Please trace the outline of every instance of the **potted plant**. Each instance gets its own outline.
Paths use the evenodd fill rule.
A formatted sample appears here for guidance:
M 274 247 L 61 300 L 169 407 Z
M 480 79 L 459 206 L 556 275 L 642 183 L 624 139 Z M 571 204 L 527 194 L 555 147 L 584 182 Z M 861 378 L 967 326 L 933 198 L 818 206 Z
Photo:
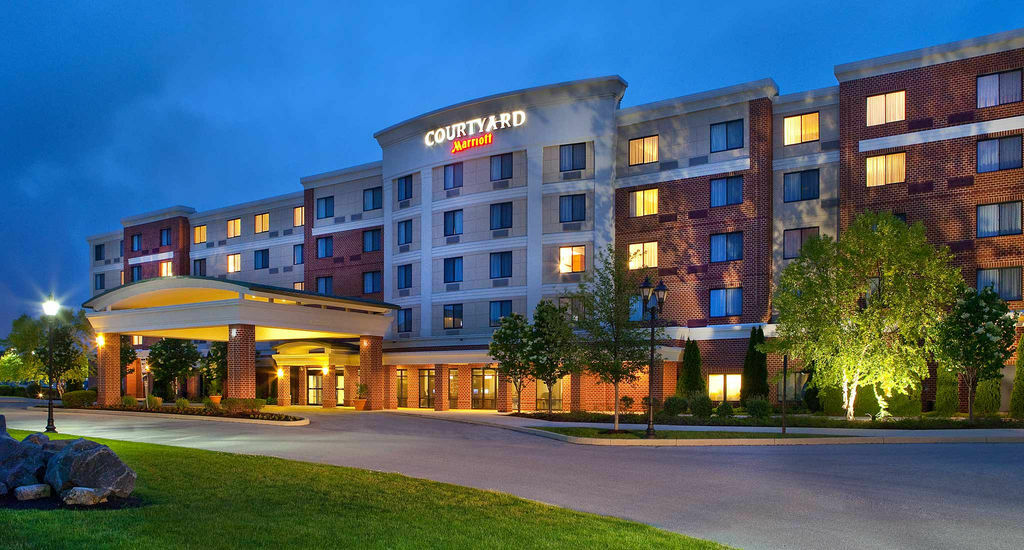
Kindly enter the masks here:
M 209 397 L 210 401 L 215 405 L 219 405 L 221 401 L 222 397 L 221 393 L 222 381 L 219 379 L 215 378 L 210 380 L 209 385 Z
M 368 393 L 368 386 L 364 383 L 360 383 L 357 387 L 357 398 L 352 401 L 354 406 L 356 410 L 365 410 L 366 406 L 367 399 Z
M 208 396 L 214 405 L 219 405 L 222 397 L 221 390 L 225 379 L 227 375 L 227 346 L 225 342 L 215 342 L 210 347 L 207 353 L 201 360 L 201 373 L 204 379 L 209 381 L 209 387 Z

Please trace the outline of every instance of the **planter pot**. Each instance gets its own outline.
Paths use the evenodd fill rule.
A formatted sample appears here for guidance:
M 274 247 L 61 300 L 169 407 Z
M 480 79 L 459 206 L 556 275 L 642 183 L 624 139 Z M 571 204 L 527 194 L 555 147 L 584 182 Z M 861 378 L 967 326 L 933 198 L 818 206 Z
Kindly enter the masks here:
M 222 397 L 221 395 L 210 395 L 209 398 L 213 404 L 218 405 L 220 404 Z
M 356 410 L 365 410 L 367 401 L 366 399 L 352 399 L 353 405 Z

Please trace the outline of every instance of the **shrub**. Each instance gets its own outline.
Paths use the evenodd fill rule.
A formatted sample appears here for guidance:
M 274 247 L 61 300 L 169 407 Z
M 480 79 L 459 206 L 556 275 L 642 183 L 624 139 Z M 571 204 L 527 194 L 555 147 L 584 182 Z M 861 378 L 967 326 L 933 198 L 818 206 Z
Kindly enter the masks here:
M 137 399 L 129 395 L 126 395 L 121 398 L 121 405 L 126 408 L 137 408 L 139 404 Z
M 998 413 L 1001 404 L 1000 379 L 996 378 L 982 381 L 978 385 L 975 397 L 975 413 L 982 415 L 993 415 Z
M 277 403 L 277 399 L 274 397 L 270 397 L 266 400 L 266 404 L 269 405 L 276 405 Z
M 774 411 L 772 405 L 765 399 L 761 396 L 751 396 L 747 398 L 746 405 L 746 411 L 749 416 L 756 419 L 765 419 L 771 416 Z
M 42 391 L 42 387 L 37 382 L 31 382 L 25 389 L 26 397 L 33 398 L 39 398 Z
M 628 395 L 624 395 L 620 397 L 620 405 L 621 411 L 625 412 L 631 410 L 634 404 L 634 398 Z
M 180 398 L 176 400 L 175 405 L 177 409 L 182 410 L 188 409 L 190 406 L 190 402 L 184 398 Z
M 221 405 L 228 413 L 255 413 L 260 411 L 266 404 L 266 399 L 261 399 L 226 398 L 222 400 Z
M 703 376 L 701 374 L 701 359 L 699 347 L 695 341 L 688 339 L 684 347 L 684 351 L 680 371 L 677 377 L 677 386 L 676 395 L 683 396 L 694 393 L 702 393 L 706 392 L 706 388 Z
M 641 400 L 644 412 L 648 412 L 647 411 L 651 404 L 648 396 L 644 396 Z M 657 411 L 661 405 L 661 401 L 655 398 L 653 404 L 655 412 Z
M 62 397 L 62 403 L 65 408 L 77 408 L 87 406 L 94 404 L 97 398 L 97 392 L 90 390 L 82 390 L 80 391 L 75 391 L 65 392 Z
M 691 413 L 696 417 L 702 419 L 706 419 L 711 417 L 713 410 L 713 405 L 710 397 L 703 393 L 693 393 L 689 399 L 689 405 Z
M 717 416 L 724 418 L 729 418 L 734 416 L 734 411 L 732 406 L 728 401 L 724 401 L 717 407 L 716 412 Z
M 1009 407 L 1009 413 L 1011 417 L 1018 419 L 1024 419 L 1024 338 L 1021 338 L 1017 349 L 1015 365 L 1015 374 Z
M 0 385 L 0 396 L 5 396 L 26 397 L 25 389 L 19 386 L 7 385 Z
M 803 403 L 810 413 L 822 411 L 822 406 L 820 398 L 820 390 L 817 385 L 812 383 L 813 377 L 814 376 L 813 371 L 811 371 L 804 385 Z
M 220 406 L 212 401 L 209 397 L 205 397 L 203 401 L 204 408 L 208 410 L 219 410 Z
M 686 411 L 688 404 L 685 398 L 677 396 L 667 397 L 664 403 L 664 412 L 671 416 L 678 416 Z
M 163 403 L 163 399 L 153 395 L 151 395 L 146 398 L 145 403 L 146 408 L 151 409 L 157 409 L 161 407 Z
M 953 373 L 949 371 L 940 364 L 937 369 L 936 394 L 935 410 L 938 415 L 947 417 L 951 416 L 957 412 L 959 408 L 959 402 L 957 376 Z
M 80 391 L 85 389 L 82 381 L 78 380 L 73 380 L 67 382 L 65 386 L 65 393 L 70 392 L 76 391 Z
M 368 386 L 364 383 L 360 383 L 357 387 L 357 399 L 368 399 Z
M 756 348 L 765 341 L 763 330 L 759 327 L 753 327 L 748 340 L 748 347 L 744 361 L 740 397 L 741 404 L 745 405 L 747 400 L 753 396 L 766 395 L 769 389 L 767 378 L 767 355 Z

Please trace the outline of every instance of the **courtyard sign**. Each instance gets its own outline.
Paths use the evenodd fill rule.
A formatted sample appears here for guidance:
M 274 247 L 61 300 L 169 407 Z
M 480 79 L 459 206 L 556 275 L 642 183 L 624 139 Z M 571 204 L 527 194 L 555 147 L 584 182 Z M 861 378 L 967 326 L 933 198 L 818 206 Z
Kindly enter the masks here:
M 501 129 L 520 126 L 525 123 L 526 115 L 524 111 L 513 111 L 477 118 L 435 129 L 426 133 L 424 137 L 424 144 L 430 147 L 448 142 L 453 142 L 452 153 L 478 146 L 493 143 L 492 131 Z M 474 138 L 478 134 L 485 134 Z

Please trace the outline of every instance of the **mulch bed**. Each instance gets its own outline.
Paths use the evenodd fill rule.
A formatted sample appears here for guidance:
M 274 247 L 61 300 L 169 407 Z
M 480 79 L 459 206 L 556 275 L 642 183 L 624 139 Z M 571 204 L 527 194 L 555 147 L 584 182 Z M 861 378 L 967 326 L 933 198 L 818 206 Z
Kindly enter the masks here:
M 58 497 L 54 497 L 23 501 L 16 500 L 12 491 L 0 498 L 0 508 L 12 510 L 56 510 L 60 509 L 77 510 L 114 510 L 140 507 L 145 505 L 144 501 L 138 497 L 132 496 L 125 498 L 109 497 L 107 502 L 91 506 L 65 506 Z

